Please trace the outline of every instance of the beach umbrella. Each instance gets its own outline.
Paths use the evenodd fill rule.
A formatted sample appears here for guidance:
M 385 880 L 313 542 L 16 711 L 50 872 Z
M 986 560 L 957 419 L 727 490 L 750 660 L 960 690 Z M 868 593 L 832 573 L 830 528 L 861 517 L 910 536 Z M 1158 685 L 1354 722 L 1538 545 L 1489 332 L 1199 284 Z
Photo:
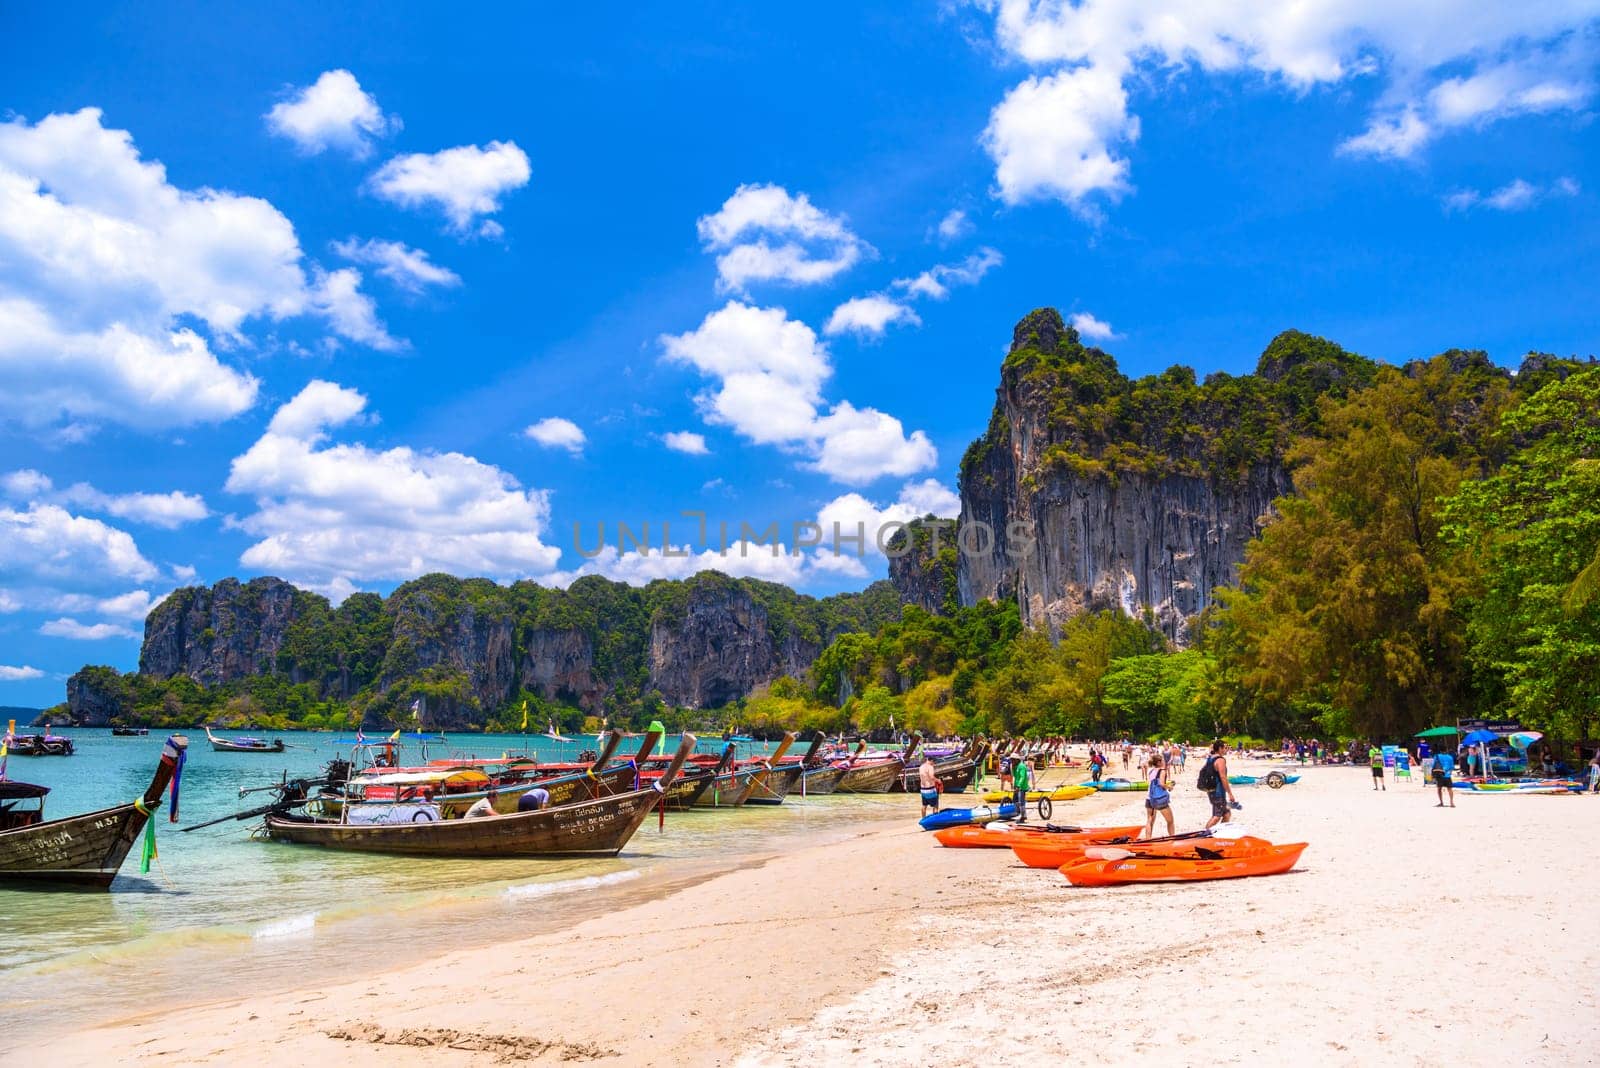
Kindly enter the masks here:
M 1452 736 L 1460 733 L 1457 728 L 1448 726 L 1437 726 L 1417 733 L 1414 737 L 1423 738 Z
M 1475 745 L 1479 746 L 1480 766 L 1480 773 L 1485 780 L 1491 778 L 1487 757 L 1487 743 L 1499 740 L 1499 736 L 1491 731 L 1479 729 L 1468 733 L 1462 740 L 1463 744 L 1468 746 Z
M 1534 731 L 1515 732 L 1507 737 L 1507 741 L 1517 749 L 1526 750 L 1533 744 L 1543 738 L 1542 732 Z

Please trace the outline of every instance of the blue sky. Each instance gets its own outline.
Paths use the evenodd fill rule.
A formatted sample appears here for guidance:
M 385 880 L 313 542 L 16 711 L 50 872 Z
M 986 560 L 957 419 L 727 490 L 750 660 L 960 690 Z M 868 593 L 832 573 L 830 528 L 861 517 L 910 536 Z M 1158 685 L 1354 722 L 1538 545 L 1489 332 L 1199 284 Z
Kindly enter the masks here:
M 1270 337 L 1293 326 L 1395 362 L 1465 346 L 1512 365 L 1528 350 L 1587 355 L 1597 350 L 1596 3 L 1436 4 L 1421 13 L 1368 2 L 1217 6 L 1154 0 L 1112 5 L 811 4 L 791 11 L 660 5 L 602 14 L 280 4 L 252 10 L 165 4 L 8 9 L 0 21 L 0 686 L 0 704 L 50 704 L 83 662 L 135 665 L 143 610 L 178 584 L 273 573 L 338 596 L 435 570 L 560 582 L 592 570 L 639 582 L 708 565 L 684 509 L 757 528 L 811 521 L 875 524 L 951 504 L 960 453 L 986 422 L 1011 325 L 1045 303 L 1083 320 L 1128 372 L 1249 370 Z M 823 592 L 861 587 L 884 562 L 756 550 L 718 565 Z M 688 557 L 579 556 L 571 526 L 647 522 L 658 546 L 663 518 Z

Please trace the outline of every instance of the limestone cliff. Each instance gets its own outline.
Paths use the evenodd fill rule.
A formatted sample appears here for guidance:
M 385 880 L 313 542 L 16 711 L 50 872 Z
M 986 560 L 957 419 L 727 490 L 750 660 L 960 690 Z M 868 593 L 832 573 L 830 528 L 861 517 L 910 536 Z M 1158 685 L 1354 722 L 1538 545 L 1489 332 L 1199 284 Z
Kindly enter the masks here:
M 107 668 L 85 668 L 69 682 L 69 703 L 75 721 L 102 723 L 135 715 L 143 704 L 171 702 L 172 690 L 156 694 L 151 685 L 179 677 L 250 698 L 238 713 L 246 717 L 284 699 L 274 685 L 299 687 L 299 699 L 351 701 L 368 724 L 407 723 L 416 702 L 429 728 L 473 728 L 527 700 L 551 702 L 543 716 L 568 708 L 619 717 L 660 704 L 701 709 L 725 704 L 782 675 L 803 675 L 825 644 L 844 630 L 871 630 L 899 614 L 896 597 L 886 582 L 859 593 L 814 599 L 773 584 L 706 572 L 684 581 L 659 581 L 638 589 L 591 575 L 564 590 L 434 574 L 403 584 L 386 598 L 359 593 L 338 606 L 274 577 L 181 589 L 148 616 L 138 675 L 122 676 Z
M 958 596 L 964 605 L 982 598 L 1014 598 L 1029 625 L 1051 627 L 1082 611 L 1117 608 L 1131 614 L 1148 614 L 1169 639 L 1184 645 L 1190 620 L 1211 603 L 1215 587 L 1235 582 L 1244 550 L 1274 500 L 1293 488 L 1283 457 L 1291 439 L 1315 422 L 1318 395 L 1343 393 L 1370 380 L 1376 365 L 1322 340 L 1292 331 L 1276 338 L 1251 376 L 1209 375 L 1202 384 L 1184 366 L 1134 381 L 1123 376 L 1110 355 L 1085 345 L 1054 309 L 1041 309 L 1025 317 L 1015 329 L 987 432 L 967 450 L 960 469 L 961 523 L 993 533 L 992 544 L 974 534 L 957 557 Z M 908 564 L 895 580 L 904 600 L 927 600 L 912 578 L 923 569 Z

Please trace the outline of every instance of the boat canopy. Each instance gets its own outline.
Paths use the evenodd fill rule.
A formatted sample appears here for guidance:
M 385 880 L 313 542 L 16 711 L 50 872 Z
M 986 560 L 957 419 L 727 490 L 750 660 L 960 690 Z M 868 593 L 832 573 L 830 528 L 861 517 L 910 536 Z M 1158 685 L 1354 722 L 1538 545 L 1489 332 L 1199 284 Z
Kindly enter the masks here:
M 480 771 L 469 769 L 448 769 L 437 771 L 414 771 L 360 776 L 352 782 L 364 787 L 375 786 L 392 786 L 446 784 L 462 786 L 487 784 L 491 779 Z
M 0 780 L 0 800 L 11 800 L 41 798 L 50 793 L 50 788 L 33 784 L 4 780 Z

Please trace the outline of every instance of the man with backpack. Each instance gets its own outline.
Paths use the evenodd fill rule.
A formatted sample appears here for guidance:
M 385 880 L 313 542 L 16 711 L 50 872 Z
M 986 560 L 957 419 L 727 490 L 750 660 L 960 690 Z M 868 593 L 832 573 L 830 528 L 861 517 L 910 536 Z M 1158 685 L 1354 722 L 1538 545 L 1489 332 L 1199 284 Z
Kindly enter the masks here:
M 1012 770 L 1012 782 L 1014 790 L 1014 798 L 1016 810 L 1016 822 L 1021 823 L 1026 823 L 1026 808 L 1027 798 L 1031 785 L 1031 775 L 1032 769 L 1027 759 L 1019 758 Z
M 1231 821 L 1231 810 L 1242 807 L 1234 797 L 1231 785 L 1228 780 L 1229 773 L 1225 755 L 1226 743 L 1220 739 L 1212 744 L 1210 753 L 1199 774 L 1196 786 L 1211 798 L 1212 816 L 1205 825 L 1207 829 Z

